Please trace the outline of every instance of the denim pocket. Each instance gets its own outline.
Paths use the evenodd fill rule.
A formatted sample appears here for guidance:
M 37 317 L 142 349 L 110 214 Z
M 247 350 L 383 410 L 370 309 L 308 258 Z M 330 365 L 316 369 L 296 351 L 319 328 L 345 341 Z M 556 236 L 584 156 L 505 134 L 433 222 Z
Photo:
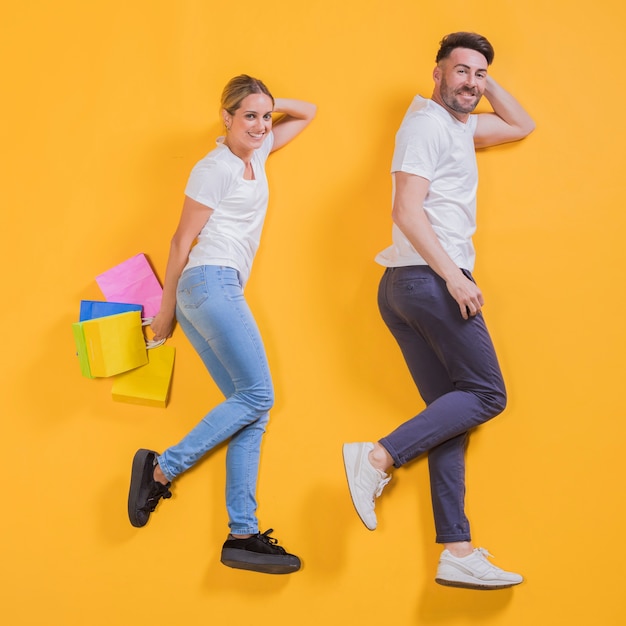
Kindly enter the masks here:
M 183 309 L 198 309 L 208 298 L 208 290 L 204 274 L 203 267 L 199 266 L 190 269 L 184 272 L 179 281 L 177 291 L 177 303 Z

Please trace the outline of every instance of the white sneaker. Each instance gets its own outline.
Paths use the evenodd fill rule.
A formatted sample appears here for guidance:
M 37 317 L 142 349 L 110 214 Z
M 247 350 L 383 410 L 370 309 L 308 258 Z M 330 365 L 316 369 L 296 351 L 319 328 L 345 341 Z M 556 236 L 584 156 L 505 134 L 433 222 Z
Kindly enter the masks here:
M 377 526 L 377 520 L 374 510 L 374 499 L 381 495 L 383 489 L 391 479 L 390 475 L 373 467 L 368 458 L 368 454 L 375 446 L 371 443 L 351 443 L 343 445 L 343 459 L 351 497 L 355 508 L 362 521 L 369 530 L 375 530 Z
M 523 577 L 516 573 L 504 571 L 490 563 L 487 559 L 489 552 L 483 548 L 477 548 L 470 555 L 460 558 L 453 555 L 446 549 L 441 553 L 435 581 L 441 585 L 474 589 L 503 589 L 519 584 L 523 581 Z

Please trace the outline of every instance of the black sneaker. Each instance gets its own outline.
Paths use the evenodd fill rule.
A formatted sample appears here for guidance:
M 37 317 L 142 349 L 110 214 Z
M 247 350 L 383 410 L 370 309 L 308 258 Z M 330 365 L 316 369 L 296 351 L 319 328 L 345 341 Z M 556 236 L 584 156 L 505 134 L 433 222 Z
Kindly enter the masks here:
M 296 556 L 288 553 L 280 546 L 275 538 L 269 536 L 274 530 L 270 529 L 263 533 L 258 533 L 246 539 L 236 539 L 231 534 L 223 545 L 221 556 L 221 562 L 229 567 L 271 574 L 285 574 L 298 571 L 301 566 L 300 559 Z
M 141 449 L 136 452 L 133 460 L 128 503 L 128 512 L 131 524 L 136 527 L 142 527 L 147 523 L 150 515 L 155 509 L 160 498 L 168 499 L 172 495 L 169 490 L 170 482 L 164 485 L 154 480 L 153 475 L 157 457 L 157 453 L 151 450 Z

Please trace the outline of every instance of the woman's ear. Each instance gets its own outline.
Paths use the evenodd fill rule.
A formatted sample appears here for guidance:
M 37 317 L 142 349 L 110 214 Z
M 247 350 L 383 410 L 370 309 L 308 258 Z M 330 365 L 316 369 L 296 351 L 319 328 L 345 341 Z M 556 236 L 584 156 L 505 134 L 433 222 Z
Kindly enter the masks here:
M 232 116 L 224 109 L 222 109 L 222 116 L 224 124 L 227 130 L 230 130 L 230 127 L 232 123 Z

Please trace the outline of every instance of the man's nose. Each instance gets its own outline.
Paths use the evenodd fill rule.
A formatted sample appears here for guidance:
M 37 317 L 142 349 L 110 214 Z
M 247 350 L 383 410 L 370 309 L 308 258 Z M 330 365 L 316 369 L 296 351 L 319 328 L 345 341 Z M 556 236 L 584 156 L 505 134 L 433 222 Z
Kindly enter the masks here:
M 465 79 L 465 84 L 469 86 L 474 86 L 476 81 L 475 77 L 472 73 L 468 72 Z

